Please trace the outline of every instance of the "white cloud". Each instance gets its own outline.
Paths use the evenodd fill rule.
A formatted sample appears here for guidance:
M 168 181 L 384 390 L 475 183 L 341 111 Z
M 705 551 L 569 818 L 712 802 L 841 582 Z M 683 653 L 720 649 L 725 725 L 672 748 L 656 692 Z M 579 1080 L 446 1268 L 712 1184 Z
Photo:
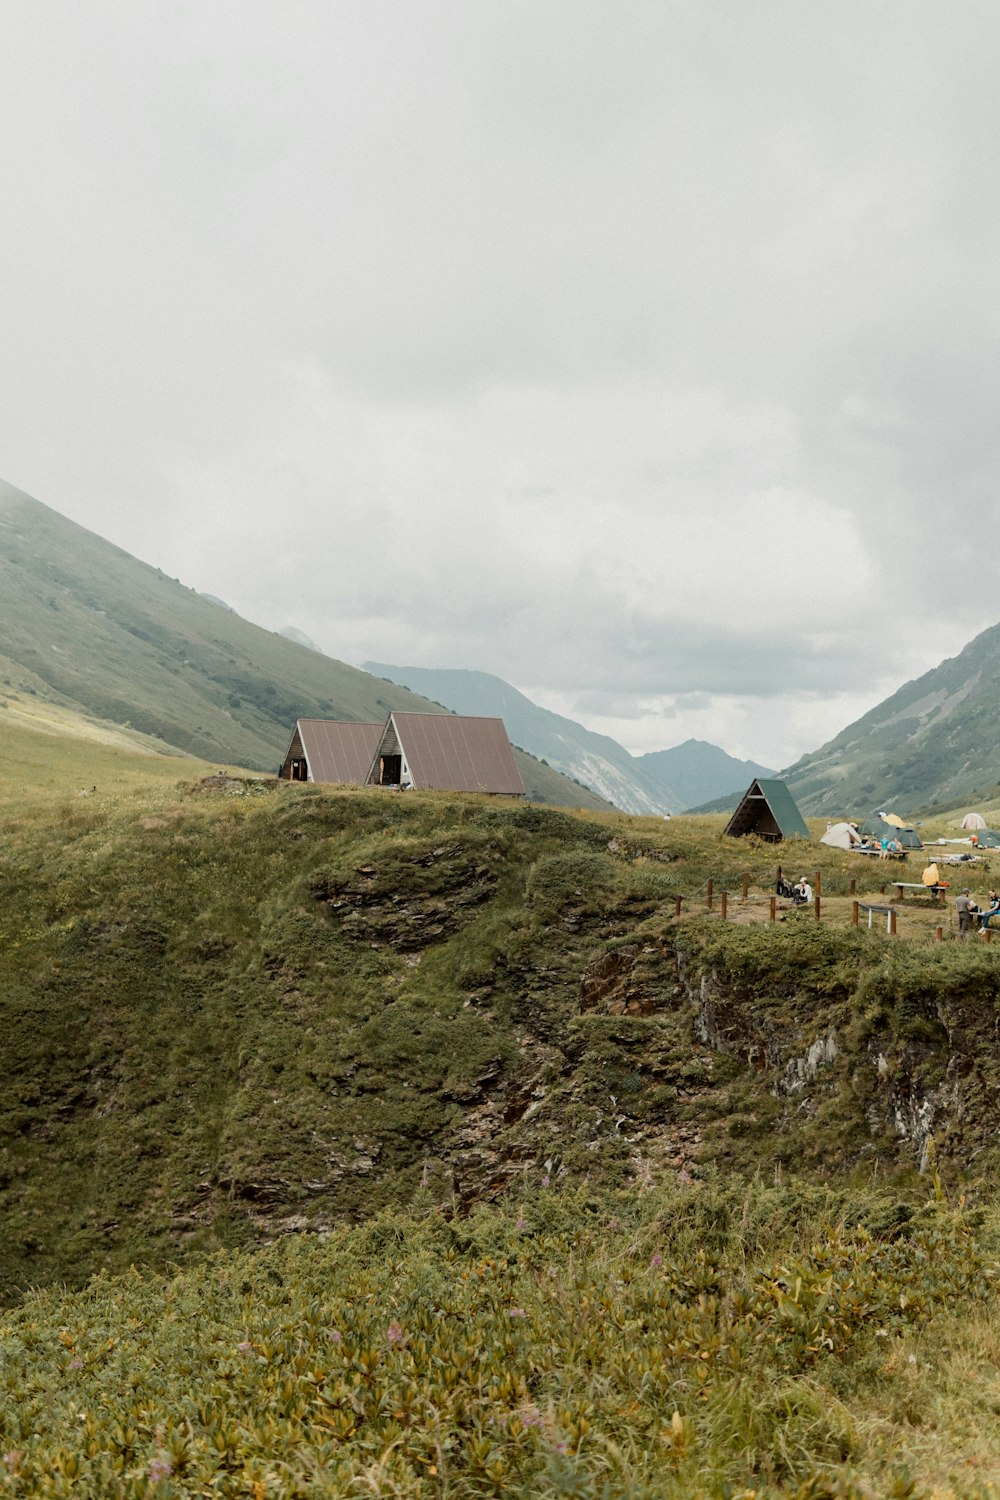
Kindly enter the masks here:
M 344 0 L 202 5 L 96 0 L 78 11 L 10 0 L 6 13 L 0 181 L 8 216 L 0 251 L 0 365 L 5 477 L 147 559 L 274 627 L 294 622 L 335 655 L 490 669 L 581 717 L 601 698 L 624 739 L 693 733 L 762 759 L 785 761 L 994 621 L 1000 565 L 978 539 L 996 517 L 999 274 L 993 179 L 1000 131 L 990 59 L 1000 38 L 1000 13 L 971 0 L 809 8 L 784 0 L 756 7 L 650 0 L 515 0 L 491 8 L 447 0 L 359 7 Z

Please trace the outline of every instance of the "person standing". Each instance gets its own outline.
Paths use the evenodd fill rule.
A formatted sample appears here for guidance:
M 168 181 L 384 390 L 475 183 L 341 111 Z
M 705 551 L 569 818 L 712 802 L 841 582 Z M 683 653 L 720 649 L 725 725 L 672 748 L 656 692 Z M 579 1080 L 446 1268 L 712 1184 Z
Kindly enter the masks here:
M 973 916 L 979 913 L 979 908 L 971 898 L 971 893 L 969 889 L 965 889 L 956 899 L 955 907 L 958 915 L 959 931 L 959 936 L 963 937 L 973 928 Z

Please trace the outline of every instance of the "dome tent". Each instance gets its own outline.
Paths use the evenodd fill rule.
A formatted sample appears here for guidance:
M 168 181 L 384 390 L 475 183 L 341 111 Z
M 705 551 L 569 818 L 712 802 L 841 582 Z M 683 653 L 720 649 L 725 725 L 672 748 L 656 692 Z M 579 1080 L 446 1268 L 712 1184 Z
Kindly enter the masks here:
M 986 828 L 985 819 L 978 812 L 970 812 L 962 819 L 961 826 L 963 830 L 977 830 Z
M 858 832 L 849 822 L 839 822 L 830 826 L 820 840 L 822 844 L 845 849 L 851 849 L 861 844 L 861 838 Z
M 907 827 L 895 827 L 878 814 L 874 814 L 862 824 L 861 834 L 881 840 L 882 838 L 895 839 L 906 849 L 918 849 L 922 847 L 922 842 L 914 829 Z

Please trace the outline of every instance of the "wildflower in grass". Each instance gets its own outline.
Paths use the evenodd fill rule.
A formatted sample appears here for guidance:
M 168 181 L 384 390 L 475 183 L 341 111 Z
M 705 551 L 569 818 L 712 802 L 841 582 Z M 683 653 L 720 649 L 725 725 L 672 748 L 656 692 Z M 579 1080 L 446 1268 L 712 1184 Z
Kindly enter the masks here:
M 72 1370 L 79 1370 L 83 1368 L 83 1360 L 77 1355 L 70 1360 L 67 1367 Z
M 541 1184 L 543 1188 L 548 1188 L 550 1185 L 550 1177 L 548 1174 L 544 1174 L 541 1180 Z
M 542 1417 L 537 1407 L 529 1405 L 522 1408 L 518 1414 L 521 1421 L 524 1426 L 529 1427 L 540 1426 L 542 1423 Z
M 172 1474 L 173 1466 L 169 1457 L 164 1454 L 159 1454 L 151 1461 L 148 1471 L 148 1477 L 151 1483 L 156 1483 Z
M 516 1221 L 516 1229 L 521 1232 L 527 1228 L 527 1222 L 523 1217 L 519 1217 Z
M 525 1309 L 521 1308 L 511 1308 L 508 1315 L 512 1318 L 525 1318 L 527 1315 Z
M 238 1350 L 241 1354 L 247 1355 L 251 1353 L 253 1349 L 252 1344 L 248 1341 L 244 1340 L 237 1346 Z
M 404 1334 L 401 1325 L 394 1319 L 388 1327 L 386 1335 L 387 1343 L 391 1346 L 396 1346 L 401 1345 L 404 1341 Z
M 23 1453 L 19 1450 L 11 1450 L 3 1454 L 3 1463 L 9 1472 L 15 1473 L 19 1471 L 23 1457 Z
M 612 1217 L 608 1222 L 607 1229 L 611 1232 L 616 1232 L 620 1226 L 616 1217 Z
M 652 1256 L 650 1263 L 652 1268 L 657 1269 L 661 1267 L 663 1263 L 663 1257 L 658 1252 Z
M 342 1343 L 342 1335 L 339 1329 L 334 1328 L 328 1331 L 328 1338 L 331 1343 L 338 1344 Z

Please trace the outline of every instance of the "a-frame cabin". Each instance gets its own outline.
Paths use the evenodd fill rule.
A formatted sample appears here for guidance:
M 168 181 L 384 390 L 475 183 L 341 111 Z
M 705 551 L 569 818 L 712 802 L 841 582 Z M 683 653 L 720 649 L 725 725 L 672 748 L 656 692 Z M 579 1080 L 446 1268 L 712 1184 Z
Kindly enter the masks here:
M 391 712 L 374 753 L 368 779 L 371 784 L 404 786 L 419 790 L 432 789 L 523 796 L 524 788 L 502 719 L 431 713 Z
M 767 841 L 776 843 L 786 839 L 809 839 L 811 835 L 784 781 L 777 779 L 755 779 L 741 801 L 724 832 L 728 836 L 739 837 L 753 834 Z

